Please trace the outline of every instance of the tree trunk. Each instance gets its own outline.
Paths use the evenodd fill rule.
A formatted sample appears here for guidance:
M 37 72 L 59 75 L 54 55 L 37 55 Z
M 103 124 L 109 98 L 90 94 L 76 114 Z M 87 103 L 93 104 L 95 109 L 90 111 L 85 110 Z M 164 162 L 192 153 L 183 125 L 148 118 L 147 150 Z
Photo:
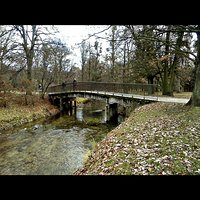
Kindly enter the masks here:
M 196 106 L 200 107 L 200 62 L 197 67 L 196 76 L 195 84 L 192 96 L 191 99 L 192 97 L 191 102 L 192 100 L 191 104 L 194 106 Z
M 124 52 L 123 59 L 123 63 L 122 76 L 122 82 L 125 83 L 126 82 L 125 79 L 125 74 L 126 60 L 126 44 L 125 42 L 124 47 L 123 52 L 124 50 L 123 54 Z
M 176 75 L 175 78 L 175 83 L 174 90 L 178 93 L 180 93 L 182 89 L 181 88 L 181 84 L 180 77 L 179 79 Z
M 149 85 L 148 88 L 148 95 L 154 94 L 155 90 L 154 92 L 154 88 L 153 85 Z M 148 81 L 148 84 L 153 84 L 154 76 L 151 75 L 147 77 Z
M 196 77 L 194 87 L 193 93 L 191 98 L 189 102 L 188 101 L 188 105 L 190 105 L 200 107 L 200 25 L 198 25 L 198 31 L 196 32 L 197 36 L 197 50 L 196 67 Z
M 168 65 L 168 60 L 165 60 L 164 67 L 163 83 L 162 84 L 162 95 L 165 95 L 170 96 L 169 85 L 169 79 L 168 81 L 169 77 L 168 67 L 169 63 Z M 165 51 L 165 55 L 168 55 L 169 54 L 169 50 L 170 36 L 170 30 L 171 26 L 168 26 L 168 32 L 166 34 L 166 42 Z
M 29 82 L 26 90 L 26 94 L 28 95 L 32 95 L 32 65 L 33 59 L 31 55 L 30 54 L 27 58 L 27 78 Z
M 176 44 L 175 53 L 174 59 L 170 69 L 170 74 L 171 78 L 170 76 L 169 90 L 170 96 L 173 96 L 174 85 L 175 79 L 175 71 L 179 62 L 179 59 L 178 50 L 179 52 L 182 44 L 182 41 L 184 33 L 185 32 L 180 32 L 179 34 L 178 32 L 178 36 Z
M 30 82 L 32 79 L 32 57 L 30 54 L 27 59 L 27 78 Z
M 84 81 L 84 73 L 85 69 L 84 71 L 85 64 L 82 63 L 81 74 L 81 80 Z
M 110 80 L 114 82 L 116 81 L 115 66 L 115 53 L 116 55 L 115 48 L 116 43 L 115 40 L 116 40 L 115 35 L 116 26 L 113 26 L 112 29 L 112 38 L 110 43 L 111 45 L 111 79 L 113 80 Z

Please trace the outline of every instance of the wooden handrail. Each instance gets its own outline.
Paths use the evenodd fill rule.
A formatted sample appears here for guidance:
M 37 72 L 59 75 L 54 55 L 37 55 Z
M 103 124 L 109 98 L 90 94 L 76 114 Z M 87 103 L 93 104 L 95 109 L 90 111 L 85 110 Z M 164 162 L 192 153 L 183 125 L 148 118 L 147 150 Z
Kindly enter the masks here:
M 49 93 L 56 92 L 62 92 L 79 91 L 98 91 L 113 92 L 130 94 L 134 94 L 151 95 L 158 91 L 158 86 L 155 84 L 147 84 L 133 83 L 129 83 L 109 82 L 87 82 L 84 81 L 80 82 L 76 82 L 76 84 L 75 88 L 72 82 L 69 82 L 64 84 L 60 84 L 52 86 L 49 87 L 47 92 Z

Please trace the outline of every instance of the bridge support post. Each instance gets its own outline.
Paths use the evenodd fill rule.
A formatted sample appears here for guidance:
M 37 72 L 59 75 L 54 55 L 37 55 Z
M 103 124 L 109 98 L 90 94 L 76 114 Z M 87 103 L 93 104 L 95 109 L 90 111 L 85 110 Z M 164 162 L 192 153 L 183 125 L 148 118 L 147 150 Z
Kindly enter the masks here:
M 110 113 L 111 111 L 110 117 L 110 121 L 114 123 L 118 123 L 118 104 L 116 103 L 112 103 L 114 104 L 110 104 Z
M 63 103 L 62 98 L 59 98 L 60 103 L 59 101 L 60 111 L 63 111 Z
M 107 122 L 109 119 L 109 104 L 106 104 L 105 109 L 105 121 Z
M 72 116 L 73 107 L 72 106 L 72 100 L 70 98 L 69 103 L 69 115 Z
M 105 122 L 108 122 L 109 120 L 109 100 L 107 97 L 106 101 L 105 112 Z
M 74 114 L 77 115 L 76 114 L 76 100 L 75 100 L 72 98 L 66 98 L 66 104 L 65 108 L 64 108 L 67 114 L 71 116 Z M 73 112 L 74 110 L 74 113 Z
M 112 103 L 114 104 L 109 104 L 109 105 L 106 111 L 108 112 L 106 112 L 107 114 L 107 122 L 117 124 L 118 122 L 118 104 L 116 103 Z
M 66 113 L 68 113 L 69 106 L 68 99 L 65 99 L 64 106 L 63 107 L 63 111 Z
M 76 104 L 76 99 L 75 97 L 74 104 L 74 115 L 76 116 L 77 107 Z

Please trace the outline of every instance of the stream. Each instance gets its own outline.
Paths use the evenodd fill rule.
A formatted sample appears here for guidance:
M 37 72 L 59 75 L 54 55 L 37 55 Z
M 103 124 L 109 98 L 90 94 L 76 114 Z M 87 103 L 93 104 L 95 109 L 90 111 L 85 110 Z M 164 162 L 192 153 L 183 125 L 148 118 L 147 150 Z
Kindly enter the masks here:
M 99 104 L 85 108 L 84 106 L 77 108 L 76 114 L 70 116 L 66 115 L 62 115 L 55 119 L 47 121 L 48 120 L 42 120 L 36 121 L 17 128 L 14 128 L 0 135 L 0 175 L 72 175 L 74 171 L 82 167 L 88 155 L 94 147 L 95 144 L 103 139 L 109 131 L 110 131 L 117 125 L 109 125 L 105 123 L 105 113 Z M 97 124 L 91 124 L 91 122 L 101 122 Z

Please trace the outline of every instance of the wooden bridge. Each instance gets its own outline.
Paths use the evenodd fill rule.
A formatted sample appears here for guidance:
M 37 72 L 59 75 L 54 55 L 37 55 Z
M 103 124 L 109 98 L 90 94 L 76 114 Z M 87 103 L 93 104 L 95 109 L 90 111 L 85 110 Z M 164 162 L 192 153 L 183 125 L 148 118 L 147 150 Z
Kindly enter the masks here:
M 163 97 L 158 95 L 159 91 L 160 91 L 158 86 L 154 84 L 146 84 L 124 83 L 100 82 L 78 82 L 74 83 L 70 83 L 65 83 L 49 87 L 48 92 L 49 98 L 52 103 L 60 106 L 60 110 L 66 109 L 72 111 L 72 107 L 76 107 L 76 97 L 82 97 L 86 98 L 102 100 L 106 102 L 107 107 L 108 115 L 111 116 L 117 115 L 117 108 L 119 104 L 125 107 L 129 104 L 134 101 L 143 102 L 149 102 L 154 101 L 180 103 L 185 104 L 190 100 L 185 98 Z M 74 101 L 74 106 L 72 105 Z

